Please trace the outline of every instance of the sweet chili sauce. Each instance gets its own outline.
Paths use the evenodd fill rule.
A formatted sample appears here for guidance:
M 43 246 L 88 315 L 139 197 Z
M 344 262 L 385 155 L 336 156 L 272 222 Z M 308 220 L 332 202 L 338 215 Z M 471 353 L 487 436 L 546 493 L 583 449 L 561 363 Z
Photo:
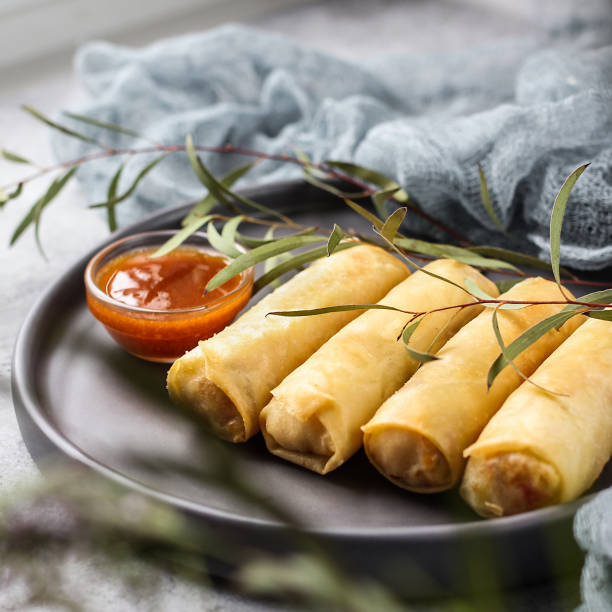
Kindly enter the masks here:
M 252 281 L 245 283 L 245 272 L 215 290 L 205 293 L 204 289 L 208 281 L 229 262 L 226 258 L 196 247 L 182 246 L 163 256 L 151 258 L 157 247 L 138 249 L 117 255 L 99 267 L 93 275 L 93 283 L 104 294 L 103 298 L 87 291 L 87 303 L 94 316 L 104 324 L 112 337 L 130 353 L 148 360 L 170 362 L 195 346 L 199 340 L 208 338 L 228 325 L 251 297 Z

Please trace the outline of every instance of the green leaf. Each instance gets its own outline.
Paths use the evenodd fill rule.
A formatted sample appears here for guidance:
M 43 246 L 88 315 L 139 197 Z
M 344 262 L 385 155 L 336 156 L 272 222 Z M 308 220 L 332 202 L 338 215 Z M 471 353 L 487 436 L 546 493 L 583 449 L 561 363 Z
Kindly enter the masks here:
M 235 259 L 227 266 L 218 272 L 208 283 L 206 287 L 206 291 L 210 291 L 222 285 L 235 276 L 247 269 L 269 258 L 309 244 L 325 241 L 326 237 L 312 236 L 293 236 L 282 238 L 268 244 L 263 245 L 241 255 Z
M 471 250 L 452 245 L 431 243 L 417 239 L 400 237 L 395 239 L 395 244 L 400 247 L 406 250 L 435 257 L 450 258 L 465 264 L 486 269 L 508 269 L 517 272 L 521 271 L 511 264 L 502 260 L 489 258 L 480 256 Z
M 577 180 L 590 164 L 586 163 L 574 170 L 566 180 L 560 190 L 555 200 L 551 216 L 550 227 L 550 240 L 551 262 L 554 277 L 563 295 L 565 295 L 561 286 L 560 273 L 560 255 L 561 233 L 564 215 L 571 191 Z
M 570 304 L 565 306 L 562 312 L 574 312 L 578 311 L 588 315 L 590 317 L 605 320 L 610 320 L 611 311 L 605 309 L 603 310 L 588 310 L 587 307 L 575 304 Z M 607 289 L 594 292 L 584 295 L 579 298 L 579 301 L 600 304 L 612 303 L 612 289 Z M 557 329 L 562 325 L 560 324 Z
M 266 276 L 267 273 L 278 266 L 282 262 L 291 259 L 291 255 L 287 252 L 288 253 L 283 253 L 265 260 L 264 265 L 264 272 L 263 276 Z M 275 226 L 271 226 L 263 237 L 271 242 L 276 239 L 274 238 Z M 275 279 L 269 282 L 273 286 L 278 286 L 279 282 Z
M 299 150 L 295 149 L 295 154 L 298 159 L 303 165 L 303 170 L 312 176 L 324 180 L 329 178 L 327 174 L 314 165 L 308 156 L 303 152 Z
M 368 193 L 367 191 L 363 191 L 351 193 L 347 192 L 335 187 L 324 180 L 318 180 L 310 167 L 303 167 L 303 177 L 305 181 L 340 198 L 362 198 L 367 197 Z M 329 180 L 327 176 L 323 177 Z
M 209 214 L 208 216 L 200 217 L 195 219 L 188 225 L 184 227 L 163 244 L 158 250 L 153 253 L 150 257 L 159 257 L 167 254 L 179 246 L 194 233 L 197 231 L 213 217 Z
M 230 219 L 225 223 L 222 229 L 221 235 L 224 240 L 235 248 L 237 229 L 240 224 L 243 220 L 243 216 L 238 216 Z M 240 253 L 236 248 L 235 250 Z
M 89 208 L 107 208 L 112 207 L 130 197 L 135 191 L 140 182 L 155 166 L 168 156 L 172 152 L 165 152 L 147 165 L 139 172 L 130 186 L 123 194 L 107 201 L 95 204 L 89 206 Z
M 588 312 L 587 315 L 592 318 L 608 321 L 612 321 L 612 310 L 606 309 L 602 310 L 593 310 Z
M 488 303 L 481 304 L 486 307 L 510 310 L 514 310 L 521 309 L 527 306 L 527 304 L 499 304 L 499 300 L 504 299 L 501 297 L 497 298 L 489 295 L 483 290 L 471 279 L 466 277 L 464 280 L 465 285 L 472 295 L 482 300 L 492 300 Z
M 374 170 L 351 163 L 335 160 L 326 160 L 325 163 L 333 167 L 338 168 L 347 173 L 360 179 L 378 186 L 385 190 L 395 190 L 394 200 L 408 206 L 415 206 L 415 203 L 411 201 L 408 195 L 396 181 Z
M 106 147 L 94 139 L 68 128 L 53 121 L 46 117 L 39 111 L 28 105 L 23 105 L 22 108 L 31 115 L 45 124 L 67 135 L 104 148 Z
M 435 355 L 414 349 L 409 346 L 409 342 L 411 337 L 423 319 L 420 319 L 412 323 L 405 328 L 402 333 L 402 341 L 406 350 L 412 359 L 420 363 L 424 363 L 439 359 Z
M 65 174 L 60 177 L 53 180 L 45 193 L 36 201 L 22 220 L 14 232 L 10 240 L 10 245 L 14 244 L 25 230 L 33 223 L 35 224 L 35 236 L 38 247 L 44 255 L 40 241 L 39 234 L 40 221 L 43 210 L 60 192 L 79 167 L 75 166 L 68 170 Z
M 328 256 L 329 256 L 335 251 L 345 234 L 341 228 L 335 223 L 329 238 L 326 251 Z
M 0 155 L 7 160 L 12 162 L 24 164 L 35 165 L 31 161 L 21 156 L 11 152 L 5 149 L 0 150 Z
M 212 222 L 209 222 L 207 228 L 207 237 L 212 247 L 218 251 L 232 258 L 238 257 L 241 253 L 232 242 L 228 241 L 222 237 L 222 235 L 218 233 Z
M 550 270 L 550 263 L 526 254 L 502 248 L 487 246 L 471 247 L 466 250 L 488 257 L 494 258 L 515 264 L 548 271 Z M 560 271 L 569 277 L 573 276 L 566 268 L 560 268 Z
M 493 326 L 496 337 L 502 351 L 490 368 L 487 377 L 487 386 L 490 388 L 495 379 L 508 364 L 512 365 L 522 378 L 528 379 L 514 364 L 514 359 L 550 330 L 560 327 L 567 321 L 578 313 L 576 312 L 559 312 L 537 323 L 528 329 L 507 346 L 505 346 L 499 328 L 496 311 L 493 312 Z
M 107 207 L 107 220 L 110 232 L 116 231 L 117 227 L 115 211 L 116 201 L 115 203 L 118 185 L 124 166 L 122 162 L 112 178 L 107 193 L 107 202 L 114 202 Z
M 283 311 L 275 311 L 267 313 L 267 317 L 269 315 L 291 317 L 299 317 L 310 316 L 340 312 L 360 310 L 373 310 L 377 309 L 382 310 L 389 310 L 406 314 L 412 314 L 395 307 L 379 304 L 347 304 L 310 309 Z
M 612 289 L 604 289 L 606 290 L 601 290 L 584 295 L 579 298 L 578 297 L 579 301 L 592 303 L 605 304 L 612 303 Z M 582 309 L 585 307 L 574 304 L 570 304 L 563 309 L 564 312 Z
M 197 177 L 203 185 L 216 200 L 237 214 L 241 214 L 242 211 L 232 202 L 227 198 L 218 181 L 215 180 L 213 176 L 203 163 L 197 153 L 195 149 L 191 135 L 187 135 L 186 140 L 186 152 L 191 165 Z
M 479 175 L 481 199 L 486 212 L 498 228 L 505 234 L 506 230 L 497 215 L 493 207 L 487 182 L 482 166 L 478 163 L 478 171 Z
M 99 120 L 82 115 L 64 111 L 64 115 L 78 121 L 111 131 L 118 132 L 138 138 L 147 139 L 139 133 L 133 130 L 111 123 Z
M 0 189 L 0 208 L 4 206 L 6 203 L 12 199 L 15 199 L 21 195 L 23 187 L 23 182 L 20 182 L 16 188 L 13 192 L 8 193 Z
M 253 286 L 253 295 L 266 286 L 272 283 L 286 273 L 293 270 L 298 269 L 311 262 L 324 257 L 327 255 L 327 247 L 319 247 L 291 257 L 285 261 L 267 271 L 260 277 L 255 282 Z M 360 243 L 354 242 L 345 242 L 338 245 L 335 250 L 337 252 L 356 246 Z
M 394 211 L 385 221 L 380 231 L 381 236 L 386 240 L 390 242 L 393 242 L 400 227 L 406 215 L 407 210 L 404 206 Z
M 373 228 L 375 233 L 382 237 L 387 244 L 407 262 L 417 270 L 422 272 L 433 278 L 440 280 L 445 283 L 453 285 L 472 297 L 467 289 L 463 286 L 451 280 L 427 270 L 425 266 L 420 266 L 405 255 L 393 242 L 389 241 L 375 228 Z
M 517 279 L 511 279 L 499 281 L 495 283 L 500 293 L 504 293 L 525 279 L 519 278 Z
M 258 203 L 229 189 L 208 170 L 199 157 L 196 152 L 191 135 L 186 136 L 186 150 L 189 160 L 196 175 L 202 183 L 214 196 L 217 200 L 238 214 L 243 212 L 230 200 L 235 200 L 249 207 L 265 213 L 269 215 L 280 219 L 286 223 L 292 221 L 284 215 L 273 209 Z
M 378 228 L 382 228 L 383 223 L 380 219 L 363 207 L 355 202 L 348 198 L 343 198 L 344 202 L 351 208 L 367 220 L 371 222 L 374 226 Z
M 186 217 L 182 221 L 182 225 L 186 226 L 192 222 L 195 218 L 207 215 L 218 201 L 212 193 L 209 193 L 194 206 Z M 225 186 L 229 188 L 251 169 L 257 162 L 251 162 L 251 163 L 241 166 L 231 171 L 219 180 Z
M 395 187 L 390 189 L 379 191 L 372 195 L 372 199 L 374 207 L 378 214 L 382 218 L 387 218 L 387 213 L 385 205 L 388 199 L 394 196 L 398 191 L 400 187 Z
M 236 232 L 236 241 L 247 248 L 252 249 L 273 242 L 275 239 L 261 238 L 255 238 Z M 291 236 L 299 236 L 314 235 L 317 230 L 315 226 L 290 235 Z M 320 235 L 323 240 L 327 238 L 321 235 Z

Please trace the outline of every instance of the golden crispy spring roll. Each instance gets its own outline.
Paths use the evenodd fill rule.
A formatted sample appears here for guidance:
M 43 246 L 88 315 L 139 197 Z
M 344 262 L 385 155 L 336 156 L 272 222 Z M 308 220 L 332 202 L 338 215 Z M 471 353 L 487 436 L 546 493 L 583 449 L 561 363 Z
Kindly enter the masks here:
M 491 417 L 501 406 L 510 393 L 517 388 L 522 380 L 512 367 L 506 367 L 496 378 L 491 388 L 487 391 L 487 373 L 500 351 L 492 326 L 493 309 L 488 308 L 457 333 L 438 353 L 439 359 L 425 364 L 410 381 L 384 403 L 364 429 L 364 446 L 369 459 L 380 472 L 395 484 L 412 491 L 425 493 L 441 491 L 452 487 L 460 478 L 464 465 L 463 452 L 477 437 Z M 561 310 L 561 305 L 536 305 L 517 310 L 498 310 L 498 321 L 503 340 L 508 344 L 537 322 Z M 521 354 L 514 362 L 528 376 L 580 323 L 576 316 L 563 326 L 560 331 L 552 330 Z M 559 300 L 561 296 L 556 283 L 539 278 L 530 278 L 516 285 L 500 297 L 510 300 Z
M 575 499 L 590 487 L 612 455 L 612 323 L 590 318 L 544 362 L 530 378 L 541 387 L 564 395 L 552 395 L 526 382 L 511 395 L 485 428 L 476 442 L 464 452 L 469 457 L 460 493 L 477 513 L 487 517 L 513 514 Z
M 261 413 L 261 427 L 269 450 L 276 455 L 322 474 L 337 468 L 360 448 L 362 440 L 360 428 L 374 413 L 383 401 L 405 382 L 418 366 L 397 338 L 410 315 L 386 310 L 369 310 L 342 329 L 272 391 L 273 398 Z M 469 302 L 471 297 L 460 288 L 418 271 L 390 291 L 379 303 L 417 312 L 428 311 L 438 307 Z M 478 313 L 483 307 L 473 306 L 460 310 L 448 310 L 427 315 L 411 338 L 410 345 L 421 351 L 436 350 L 464 324 Z M 461 284 L 467 276 L 487 292 L 497 294 L 495 285 L 470 266 L 450 260 L 438 260 L 426 266 L 427 270 Z
M 228 327 L 175 361 L 168 374 L 168 391 L 173 402 L 199 414 L 210 429 L 220 437 L 235 442 L 245 441 L 257 432 L 259 412 L 270 399 L 270 392 L 285 376 L 302 363 L 329 338 L 347 323 L 358 315 L 358 311 L 326 314 L 321 316 L 299 318 L 265 317 L 270 311 L 322 307 L 345 303 L 374 303 L 410 274 L 409 270 L 401 261 L 382 249 L 368 245 L 360 245 L 336 253 L 317 262 L 291 279 L 259 302 Z

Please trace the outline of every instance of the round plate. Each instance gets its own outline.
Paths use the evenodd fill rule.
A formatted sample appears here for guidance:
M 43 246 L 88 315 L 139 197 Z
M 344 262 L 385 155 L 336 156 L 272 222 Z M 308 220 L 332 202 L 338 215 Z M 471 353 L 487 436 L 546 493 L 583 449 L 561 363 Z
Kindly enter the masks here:
M 13 366 L 13 398 L 25 442 L 36 461 L 57 450 L 122 484 L 168 503 L 209 526 L 229 544 L 246 542 L 252 549 L 278 553 L 294 550 L 295 542 L 287 528 L 267 518 L 265 514 L 207 482 L 138 469 L 132 460 L 134 453 L 187 461 L 201 450 L 201 439 L 194 435 L 194 424 L 175 410 L 168 399 L 165 387 L 166 366 L 141 361 L 123 352 L 92 317 L 86 307 L 82 277 L 85 264 L 101 244 L 76 263 L 43 294 L 28 315 L 17 340 Z M 246 481 L 259 488 L 262 494 L 291 513 L 306 530 L 328 545 L 349 572 L 374 578 L 408 596 L 459 592 L 481 587 L 484 574 L 498 586 L 533 582 L 577 568 L 583 558 L 572 536 L 572 518 L 582 501 L 510 517 L 485 521 L 476 517 L 454 491 L 428 496 L 412 494 L 395 487 L 378 474 L 361 453 L 324 478 L 268 454 L 259 436 L 243 445 L 228 445 Z M 249 189 L 245 195 L 289 214 L 302 223 L 327 227 L 334 222 L 366 231 L 366 225 L 335 198 L 300 181 Z M 164 211 L 109 238 L 140 231 L 177 227 L 187 208 L 182 207 Z M 592 490 L 612 485 L 612 470 L 609 465 Z

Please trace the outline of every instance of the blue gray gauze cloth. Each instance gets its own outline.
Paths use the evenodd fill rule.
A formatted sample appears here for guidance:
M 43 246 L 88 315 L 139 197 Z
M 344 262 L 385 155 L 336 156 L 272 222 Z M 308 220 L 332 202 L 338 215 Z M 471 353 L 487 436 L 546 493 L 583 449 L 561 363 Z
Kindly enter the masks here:
M 163 41 L 141 50 L 100 43 L 87 44 L 76 56 L 77 72 L 94 100 L 79 112 L 145 133 L 152 141 L 183 145 L 186 134 L 192 134 L 196 144 L 221 145 L 228 143 L 274 153 L 306 152 L 313 160 L 342 159 L 379 170 L 396 179 L 426 212 L 469 237 L 475 244 L 503 244 L 547 257 L 550 214 L 554 199 L 566 177 L 582 162 L 592 163 L 576 184 L 565 216 L 561 263 L 584 269 L 597 269 L 612 264 L 612 45 L 612 35 L 601 21 L 596 25 L 573 23 L 541 40 L 506 41 L 445 57 L 382 56 L 354 64 L 298 45 L 285 38 L 240 26 L 226 26 L 207 32 Z M 198 198 L 203 193 L 183 154 L 170 156 L 142 182 L 138 198 L 119 209 L 120 221 L 131 221 L 156 208 Z M 90 202 L 104 200 L 109 179 L 120 161 L 116 158 L 83 166 L 79 173 Z M 300 176 L 295 165 L 266 162 L 247 175 L 244 180 L 273 181 Z M 496 214 L 514 238 L 507 240 L 486 213 L 480 197 L 478 163 L 486 174 Z M 57 137 L 54 144 L 59 159 L 75 158 L 90 149 L 86 142 Z M 245 160 L 213 153 L 203 159 L 215 173 L 222 174 Z M 117 148 L 137 145 L 132 137 L 90 128 L 92 135 Z M 407 231 L 449 241 L 449 237 L 409 214 Z M 148 159 L 141 155 L 129 160 L 122 179 L 127 186 Z
M 164 41 L 139 50 L 102 43 L 87 44 L 76 59 L 77 72 L 93 100 L 78 112 L 137 130 L 156 143 L 183 144 L 186 134 L 192 134 L 196 144 L 219 146 L 228 143 L 272 153 L 304 152 L 314 160 L 341 159 L 376 169 L 396 179 L 426 212 L 469 237 L 475 244 L 503 244 L 547 257 L 550 213 L 556 194 L 566 178 L 580 163 L 592 162 L 573 190 L 563 229 L 562 263 L 584 269 L 598 269 L 612 264 L 612 50 L 609 23 L 572 23 L 540 40 L 501 41 L 489 46 L 444 56 L 380 56 L 355 64 L 299 46 L 286 38 L 235 25 Z M 590 551 L 583 575 L 584 597 L 589 610 L 609 610 L 612 600 L 612 490 L 608 490 L 578 512 L 576 538 Z M 193 175 L 184 154 L 170 155 L 143 181 L 137 197 L 119 206 L 120 221 L 133 221 L 158 208 L 202 197 L 202 188 Z M 83 166 L 78 174 L 89 202 L 102 201 L 120 160 L 112 158 Z M 245 177 L 247 181 L 271 182 L 300 176 L 298 167 L 264 161 Z M 496 227 L 483 208 L 479 190 L 478 163 L 484 168 L 496 213 L 513 238 L 507 239 Z M 114 148 L 147 146 L 131 136 L 73 123 Z M 59 160 L 76 158 L 92 149 L 87 143 L 58 135 L 53 143 Z M 203 160 L 217 176 L 242 162 L 231 156 L 210 153 Z M 150 157 L 127 158 L 121 186 L 128 186 Z M 414 217 L 409 217 L 407 231 L 448 241 L 446 236 Z

